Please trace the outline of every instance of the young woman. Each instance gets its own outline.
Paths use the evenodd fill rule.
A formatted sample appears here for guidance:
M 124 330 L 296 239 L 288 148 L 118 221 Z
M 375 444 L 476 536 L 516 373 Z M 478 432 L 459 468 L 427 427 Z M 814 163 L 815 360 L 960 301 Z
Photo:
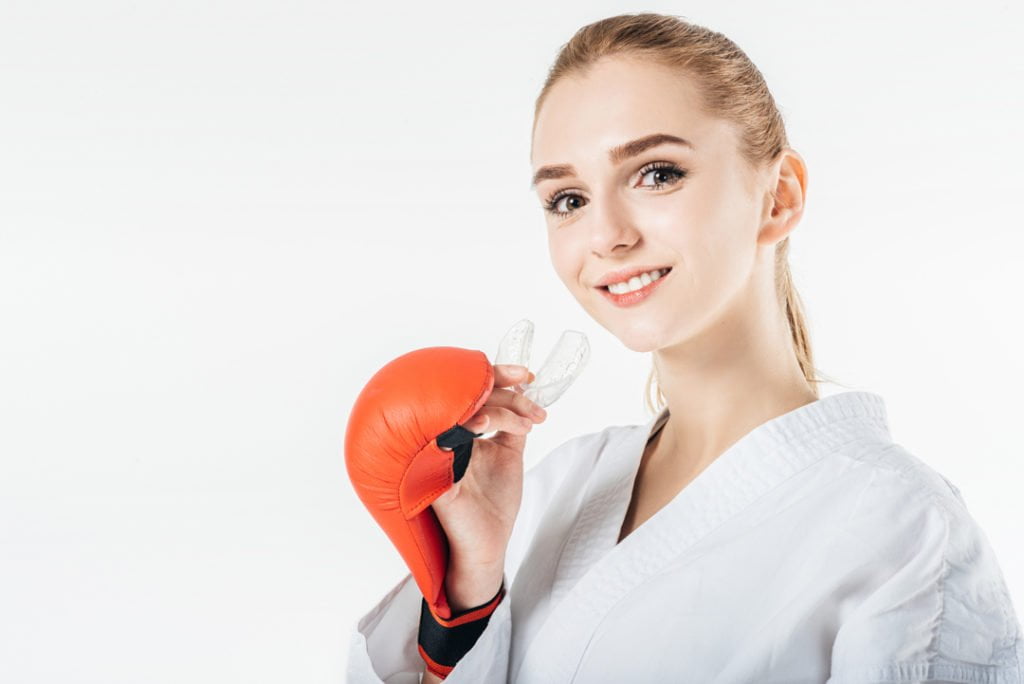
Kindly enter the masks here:
M 848 391 L 820 398 L 805 325 L 787 263 L 789 236 L 801 219 L 807 184 L 806 164 L 788 144 L 781 115 L 760 73 L 741 50 L 723 35 L 668 15 L 640 14 L 608 18 L 582 28 L 561 51 L 536 104 L 531 156 L 536 190 L 545 209 L 551 260 L 560 279 L 590 316 L 635 352 L 653 352 L 657 415 L 644 425 L 614 426 L 564 442 L 521 478 L 511 476 L 534 420 L 510 367 L 496 366 L 492 397 L 465 427 L 497 436 L 476 441 L 467 476 L 432 505 L 451 543 L 453 562 L 445 582 L 453 609 L 497 603 L 477 638 L 448 673 L 427 672 L 417 644 L 422 596 L 408 575 L 357 623 L 349 656 L 350 682 L 461 682 L 676 682 L 1020 682 L 1024 647 L 1019 624 L 994 553 L 952 484 L 890 438 L 883 399 L 870 392 Z

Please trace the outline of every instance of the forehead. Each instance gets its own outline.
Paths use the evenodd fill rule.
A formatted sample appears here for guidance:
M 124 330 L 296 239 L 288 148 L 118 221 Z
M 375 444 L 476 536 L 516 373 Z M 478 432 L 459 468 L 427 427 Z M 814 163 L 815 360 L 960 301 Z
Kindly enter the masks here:
M 702 111 L 700 95 L 692 78 L 680 70 L 631 58 L 618 56 L 600 61 L 584 74 L 565 78 L 552 87 L 538 113 L 531 147 L 531 163 L 534 168 L 544 165 L 591 161 L 595 163 L 607 162 L 607 150 L 626 141 L 655 132 L 671 133 L 692 141 L 698 154 L 729 145 L 731 131 L 725 121 L 709 116 Z

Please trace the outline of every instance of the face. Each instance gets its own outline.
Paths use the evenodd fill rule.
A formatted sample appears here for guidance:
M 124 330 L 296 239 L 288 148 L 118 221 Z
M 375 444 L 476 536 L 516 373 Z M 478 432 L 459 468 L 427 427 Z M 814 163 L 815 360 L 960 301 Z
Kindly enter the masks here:
M 531 154 L 533 172 L 552 165 L 571 165 L 571 170 L 540 179 L 534 188 L 543 206 L 553 197 L 551 212 L 545 211 L 550 257 L 558 276 L 589 315 L 634 351 L 652 351 L 690 339 L 713 324 L 752 282 L 757 260 L 771 256 L 757 240 L 767 190 L 758 174 L 749 169 L 737 152 L 738 137 L 731 123 L 702 114 L 695 85 L 678 71 L 628 58 L 614 56 L 599 63 L 583 77 L 565 79 L 553 87 L 537 116 Z M 597 284 L 606 274 L 628 268 L 672 268 L 644 298 L 631 306 L 617 306 Z M 665 142 L 626 157 L 610 160 L 610 149 L 659 132 L 687 140 L 691 145 Z

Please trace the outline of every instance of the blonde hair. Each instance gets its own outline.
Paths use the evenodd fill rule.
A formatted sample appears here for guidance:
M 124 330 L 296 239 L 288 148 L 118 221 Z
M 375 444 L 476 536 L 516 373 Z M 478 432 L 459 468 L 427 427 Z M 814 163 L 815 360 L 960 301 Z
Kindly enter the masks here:
M 706 113 L 733 122 L 739 132 L 739 153 L 753 169 L 773 161 L 788 144 L 783 118 L 759 70 L 739 47 L 724 35 L 674 16 L 651 13 L 620 14 L 581 27 L 558 53 L 535 104 L 534 124 L 549 91 L 561 78 L 585 73 L 598 59 L 615 55 L 643 58 L 655 63 L 679 69 L 694 78 Z M 789 236 L 776 245 L 775 260 L 776 292 L 785 311 L 792 337 L 793 347 L 800 367 L 815 396 L 819 396 L 818 383 L 822 382 L 814 367 L 807 322 L 801 300 L 794 286 L 788 262 Z M 645 404 L 652 413 L 660 411 L 668 402 L 657 383 L 657 371 L 653 366 L 645 388 Z M 652 406 L 652 386 L 656 392 Z

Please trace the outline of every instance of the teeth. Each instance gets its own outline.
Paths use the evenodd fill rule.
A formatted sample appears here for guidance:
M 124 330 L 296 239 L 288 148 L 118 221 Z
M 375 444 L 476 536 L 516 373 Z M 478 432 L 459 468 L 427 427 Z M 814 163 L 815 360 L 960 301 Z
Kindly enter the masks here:
M 659 269 L 633 277 L 627 281 L 612 284 L 607 286 L 609 291 L 614 294 L 623 294 L 637 290 L 661 278 L 669 269 Z

